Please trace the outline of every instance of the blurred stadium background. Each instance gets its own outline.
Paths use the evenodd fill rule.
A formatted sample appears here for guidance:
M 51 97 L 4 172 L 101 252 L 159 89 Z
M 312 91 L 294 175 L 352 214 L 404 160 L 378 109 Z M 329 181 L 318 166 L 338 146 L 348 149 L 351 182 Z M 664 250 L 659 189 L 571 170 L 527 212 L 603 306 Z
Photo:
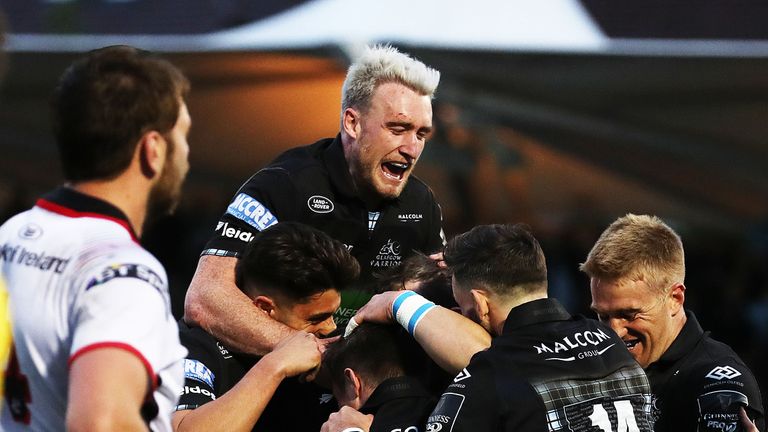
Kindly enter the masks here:
M 768 25 L 768 3 L 755 1 L 647 1 L 621 4 L 597 0 L 435 1 L 265 0 L 1 0 L 7 23 L 5 78 L 0 90 L 0 221 L 32 205 L 38 195 L 62 181 L 49 128 L 47 100 L 62 69 L 82 51 L 120 42 L 163 53 L 187 73 L 194 85 L 189 104 L 193 120 L 191 170 L 180 212 L 154 226 L 143 240 L 169 269 L 175 313 L 181 314 L 184 293 L 196 265 L 198 254 L 238 185 L 284 149 L 337 133 L 341 82 L 350 60 L 367 43 L 392 43 L 443 72 L 435 106 L 436 135 L 428 145 L 415 173 L 431 185 L 444 209 L 446 234 L 455 235 L 478 223 L 522 221 L 531 225 L 547 252 L 552 292 L 573 311 L 589 314 L 588 280 L 576 269 L 601 231 L 615 218 L 628 212 L 657 214 L 681 233 L 687 252 L 687 304 L 716 338 L 729 342 L 759 376 L 765 397 L 768 373 L 758 365 L 768 363 Z

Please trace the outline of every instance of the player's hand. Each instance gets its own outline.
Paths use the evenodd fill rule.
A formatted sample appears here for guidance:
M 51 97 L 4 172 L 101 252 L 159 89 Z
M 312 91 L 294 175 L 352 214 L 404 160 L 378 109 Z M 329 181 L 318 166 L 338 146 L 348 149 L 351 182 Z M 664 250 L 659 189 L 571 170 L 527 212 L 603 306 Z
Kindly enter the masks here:
M 739 415 L 741 422 L 742 426 L 746 432 L 759 432 L 759 431 L 754 422 L 755 421 L 750 420 L 744 408 L 745 407 L 740 407 Z
M 436 261 L 438 267 L 443 268 L 447 268 L 447 264 L 445 263 L 444 256 L 443 252 L 440 252 L 429 255 L 429 259 L 430 258 Z
M 373 296 L 366 304 L 359 309 L 349 322 L 345 330 L 344 335 L 348 335 L 356 326 L 365 322 L 386 324 L 395 322 L 392 313 L 392 308 L 394 300 L 404 292 L 400 291 L 388 291 Z
M 347 428 L 356 427 L 368 432 L 373 421 L 373 415 L 365 415 L 350 407 L 344 406 L 337 412 L 331 414 L 326 422 L 321 426 L 321 432 L 340 432 Z
M 319 367 L 321 359 L 321 349 L 317 338 L 312 334 L 300 331 L 280 341 L 273 351 L 263 357 L 278 364 L 284 376 L 289 377 L 297 375 L 304 372 L 313 371 Z

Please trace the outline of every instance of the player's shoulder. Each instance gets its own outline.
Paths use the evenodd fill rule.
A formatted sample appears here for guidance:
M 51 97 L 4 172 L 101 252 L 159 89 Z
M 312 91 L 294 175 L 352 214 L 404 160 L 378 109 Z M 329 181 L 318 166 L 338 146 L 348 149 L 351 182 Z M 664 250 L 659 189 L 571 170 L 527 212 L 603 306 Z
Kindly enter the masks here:
M 680 375 L 687 382 L 690 389 L 695 392 L 704 392 L 724 388 L 742 389 L 746 386 L 751 387 L 757 384 L 754 375 L 747 365 L 729 345 L 705 335 L 693 351 L 689 352 L 689 360 L 679 370 Z
M 266 167 L 258 172 L 269 174 L 273 174 L 280 173 L 296 175 L 314 171 L 323 171 L 325 168 L 323 161 L 323 154 L 332 142 L 332 139 L 322 139 L 312 144 L 289 149 L 279 155 Z
M 411 175 L 401 195 L 401 199 L 411 199 L 420 202 L 430 203 L 435 201 L 434 193 L 430 187 L 425 182 L 415 175 Z

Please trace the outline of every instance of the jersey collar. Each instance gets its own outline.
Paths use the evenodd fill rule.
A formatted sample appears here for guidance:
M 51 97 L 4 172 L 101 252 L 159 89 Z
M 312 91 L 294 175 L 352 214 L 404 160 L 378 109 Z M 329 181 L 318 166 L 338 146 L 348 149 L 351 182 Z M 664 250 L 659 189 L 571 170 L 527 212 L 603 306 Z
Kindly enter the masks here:
M 503 334 L 507 334 L 521 327 L 548 321 L 563 321 L 571 318 L 571 316 L 559 302 L 553 298 L 544 298 L 528 302 L 513 308 L 509 314 L 503 328 Z
M 654 363 L 649 365 L 648 369 L 656 367 L 663 367 L 669 364 L 673 364 L 691 352 L 705 333 L 693 313 L 689 310 L 685 310 L 686 316 L 686 322 L 678 335 L 669 347 L 659 359 Z
M 358 196 L 350 172 L 348 164 L 344 155 L 343 147 L 340 134 L 338 134 L 323 153 L 323 158 L 328 169 L 328 174 L 332 184 L 336 190 L 346 197 L 357 198 Z
M 88 217 L 104 219 L 112 221 L 120 225 L 127 230 L 133 240 L 138 243 L 138 238 L 126 215 L 119 209 L 106 201 L 87 195 L 67 187 L 62 186 L 46 194 L 36 202 L 36 206 L 55 213 L 68 217 L 76 218 L 83 217 Z
M 416 378 L 406 376 L 399 376 L 401 377 L 390 378 L 383 381 L 377 387 L 360 410 L 364 414 L 375 414 L 378 410 L 380 406 L 395 399 L 414 397 L 420 397 L 427 398 L 431 395 Z

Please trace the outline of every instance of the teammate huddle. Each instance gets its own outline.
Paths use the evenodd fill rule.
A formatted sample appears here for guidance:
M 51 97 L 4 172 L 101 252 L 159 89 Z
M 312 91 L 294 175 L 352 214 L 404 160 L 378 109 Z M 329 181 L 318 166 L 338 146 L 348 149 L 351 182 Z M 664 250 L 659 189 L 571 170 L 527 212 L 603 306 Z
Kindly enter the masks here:
M 185 301 L 185 317 L 176 325 L 170 313 L 167 279 L 162 266 L 138 244 L 145 220 L 174 209 L 188 165 L 190 118 L 185 105 L 188 82 L 172 64 L 130 47 L 109 47 L 89 53 L 64 72 L 54 96 L 54 125 L 67 184 L 38 200 L 37 205 L 0 226 L 0 271 L 7 282 L 13 318 L 13 350 L 5 378 L 5 400 L 0 417 L 0 430 L 132 430 L 387 431 L 710 431 L 765 430 L 760 392 L 752 372 L 727 345 L 711 339 L 685 307 L 683 246 L 678 234 L 656 217 L 627 215 L 610 224 L 580 267 L 590 278 L 592 307 L 600 321 L 570 315 L 555 299 L 548 298 L 545 253 L 524 225 L 482 225 L 445 242 L 439 208 L 429 188 L 411 174 L 433 129 L 431 102 L 440 73 L 390 47 L 370 47 L 350 68 L 343 86 L 339 135 L 288 151 L 251 177 L 233 197 L 202 254 Z M 376 274 L 384 268 L 401 269 L 395 287 L 375 295 Z

